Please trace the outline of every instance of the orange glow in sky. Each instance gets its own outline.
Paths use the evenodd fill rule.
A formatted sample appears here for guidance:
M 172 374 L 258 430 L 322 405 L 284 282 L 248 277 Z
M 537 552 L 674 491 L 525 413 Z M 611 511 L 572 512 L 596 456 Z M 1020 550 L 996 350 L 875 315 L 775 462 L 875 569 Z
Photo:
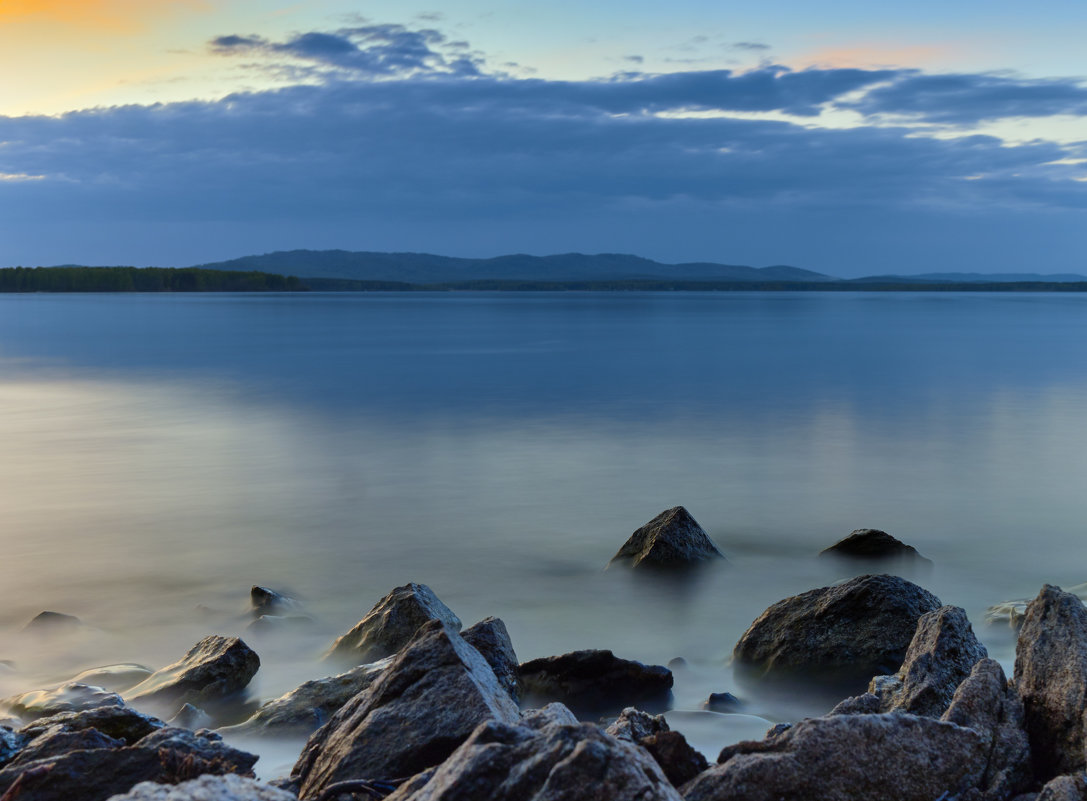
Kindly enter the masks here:
M 132 31 L 142 29 L 148 22 L 180 9 L 192 10 L 205 8 L 209 5 L 201 0 L 121 0 L 0 0 L 0 25 L 14 21 L 43 21 L 115 31 Z

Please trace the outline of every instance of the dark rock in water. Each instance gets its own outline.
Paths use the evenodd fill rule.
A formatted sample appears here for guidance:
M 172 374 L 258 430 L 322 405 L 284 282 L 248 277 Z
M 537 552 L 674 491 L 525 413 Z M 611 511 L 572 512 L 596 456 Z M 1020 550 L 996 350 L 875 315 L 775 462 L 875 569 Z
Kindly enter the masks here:
M 864 688 L 871 676 L 895 672 L 902 663 L 921 616 L 942 606 L 939 599 L 917 585 L 898 577 L 886 575 L 867 575 L 855 578 L 838 585 L 812 590 L 776 603 L 763 612 L 751 625 L 734 648 L 733 658 L 742 675 L 752 678 L 830 683 L 847 690 L 852 687 Z
M 638 744 L 650 754 L 661 768 L 670 782 L 676 787 L 680 787 L 709 768 L 709 764 L 705 757 L 691 746 L 679 731 L 666 731 L 639 739 Z
M 680 797 L 656 763 L 640 748 L 607 735 L 591 724 L 563 725 L 552 723 L 537 727 L 489 721 L 476 728 L 470 738 L 432 772 L 413 779 L 388 797 L 388 801 L 524 801 L 592 801 L 636 799 L 640 801 L 680 801 Z
M 291 774 L 300 780 L 300 797 L 314 798 L 334 783 L 350 779 L 388 779 L 410 776 L 447 758 L 482 721 L 493 720 L 513 724 L 521 720 L 516 704 L 499 684 L 493 672 L 479 652 L 464 642 L 458 633 L 439 620 L 426 623 L 377 680 L 340 709 L 328 723 L 311 736 Z
M 581 717 L 595 717 L 633 705 L 665 709 L 671 700 L 672 674 L 665 666 L 649 665 L 616 657 L 610 650 L 581 650 L 562 655 L 531 660 L 519 666 L 524 695 L 537 700 L 562 702 Z
M 0 772 L 0 793 L 9 793 L 9 797 L 39 801 L 102 801 L 130 789 L 139 782 L 148 781 L 169 784 L 193 778 L 203 774 L 248 773 L 256 761 L 256 756 L 231 748 L 220 742 L 178 729 L 159 729 L 130 746 L 93 748 L 72 751 L 3 768 Z
M 265 587 L 254 585 L 251 589 L 251 613 L 255 618 L 263 615 L 282 616 L 297 612 L 302 609 L 302 603 L 298 600 Z
M 73 712 L 107 706 L 119 707 L 125 705 L 120 695 L 108 692 L 101 688 L 78 683 L 68 683 L 52 690 L 38 690 L 29 692 L 3 700 L 0 704 L 22 718 L 31 719 L 45 717 L 65 712 Z
M 352 698 L 369 687 L 393 661 L 393 656 L 375 663 L 358 666 L 349 671 L 335 676 L 308 681 L 288 693 L 261 706 L 251 719 L 239 725 L 226 728 L 224 732 L 249 733 L 276 735 L 309 734 L 328 721 L 331 716 Z
M 158 671 L 126 693 L 127 702 L 139 706 L 143 705 L 174 710 L 187 702 L 205 709 L 208 704 L 220 702 L 242 691 L 248 684 L 259 668 L 260 658 L 241 639 L 212 635 L 201 640 L 179 661 Z
M 106 735 L 131 745 L 166 725 L 161 720 L 140 713 L 128 707 L 106 706 L 79 712 L 67 712 L 40 719 L 20 729 L 18 733 L 26 738 L 36 738 L 52 727 L 60 726 L 69 732 L 93 728 Z
M 677 506 L 663 512 L 634 532 L 612 559 L 608 566 L 617 562 L 627 564 L 631 567 L 684 567 L 724 558 L 705 532 L 683 506 Z
M 820 552 L 819 557 L 833 556 L 857 560 L 882 561 L 899 561 L 905 564 L 926 565 L 931 566 L 932 562 L 919 554 L 914 547 L 903 543 L 884 531 L 873 529 L 859 529 L 853 531 L 850 535 Z
M 707 699 L 702 703 L 701 708 L 710 711 L 724 713 L 735 713 L 743 709 L 744 705 L 742 701 L 732 694 L 727 692 L 720 693 L 711 693 Z
M 689 665 L 688 661 L 683 657 L 675 657 L 668 661 L 666 666 L 674 672 L 687 669 Z
M 1061 591 L 1059 587 L 1045 585 L 1028 607 L 1017 643 L 1014 680 L 1025 709 L 1027 731 L 1033 752 L 1035 768 L 1040 780 L 1084 770 L 1085 764 L 1085 736 L 1084 711 L 1087 706 L 1087 607 L 1074 595 Z
M 47 632 L 54 632 L 71 631 L 79 628 L 83 625 L 79 617 L 51 611 L 43 611 L 26 624 L 23 631 Z
M 149 782 L 140 783 L 124 794 L 115 796 L 108 801 L 297 801 L 297 796 L 276 787 L 234 774 L 218 776 L 207 775 L 172 786 Z
M 681 788 L 685 801 L 850 801 L 931 801 L 955 798 L 978 787 L 985 775 L 989 741 L 974 730 L 929 718 L 898 714 L 840 716 L 808 719 L 762 741 L 743 742 L 723 749 L 717 765 Z
M 430 588 L 422 584 L 412 583 L 394 589 L 377 603 L 358 624 L 334 643 L 325 657 L 355 664 L 370 662 L 396 653 L 408 643 L 425 624 L 432 620 L 438 620 L 455 631 L 460 631 L 461 622 L 453 612 L 440 601 Z
M 499 618 L 488 617 L 460 633 L 462 638 L 479 651 L 492 669 L 501 686 L 503 686 L 514 700 L 520 700 L 519 664 L 505 625 Z
M 102 666 L 85 670 L 72 678 L 71 682 L 86 684 L 113 692 L 123 692 L 148 678 L 154 671 L 142 665 L 127 663 Z
M 125 745 L 124 741 L 109 737 L 93 728 L 69 730 L 60 723 L 47 729 L 27 744 L 7 765 L 13 768 L 30 763 L 37 760 L 60 756 L 71 751 L 101 748 L 119 748 Z
M 213 719 L 207 713 L 191 704 L 186 703 L 179 710 L 168 722 L 170 726 L 192 730 L 212 727 L 214 723 Z
M 608 726 L 605 732 L 611 736 L 636 744 L 642 739 L 663 732 L 669 732 L 670 728 L 663 715 L 651 715 L 632 706 L 624 709 L 617 719 Z
M 1066 775 L 1055 778 L 1047 782 L 1033 801 L 1087 801 L 1087 775 L 1080 773 L 1072 775 Z

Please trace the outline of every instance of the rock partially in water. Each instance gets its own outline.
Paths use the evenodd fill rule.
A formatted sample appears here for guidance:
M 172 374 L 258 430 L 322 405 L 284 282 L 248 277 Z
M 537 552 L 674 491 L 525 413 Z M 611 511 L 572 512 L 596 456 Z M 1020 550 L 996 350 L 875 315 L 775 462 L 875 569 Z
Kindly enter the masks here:
M 81 683 L 103 688 L 109 691 L 120 693 L 133 687 L 151 676 L 154 671 L 142 665 L 129 663 L 123 663 L 93 668 L 83 671 L 71 679 L 72 682 Z
M 83 623 L 78 617 L 52 611 L 43 611 L 26 624 L 23 631 L 43 633 L 57 633 L 74 631 L 82 627 Z
M 701 704 L 701 708 L 705 710 L 722 713 L 733 713 L 742 711 L 745 707 L 744 703 L 732 693 L 724 692 L 720 693 L 711 693 L 705 701 Z
M 696 565 L 724 558 L 707 534 L 683 506 L 677 506 L 663 512 L 635 531 L 610 561 L 609 566 L 616 563 L 625 564 L 633 568 L 642 567 L 675 568 Z
M 156 672 L 126 693 L 127 700 L 134 705 L 173 711 L 187 703 L 203 708 L 228 699 L 244 690 L 259 668 L 260 658 L 241 639 L 212 635 L 201 640 L 179 661 Z
M 1028 607 L 1017 643 L 1014 680 L 1025 709 L 1027 730 L 1034 756 L 1035 769 L 1040 780 L 1084 770 L 1085 710 L 1087 706 L 1087 609 L 1078 597 L 1047 584 Z
M 250 720 L 236 726 L 228 727 L 223 731 L 277 735 L 309 734 L 327 722 L 332 715 L 351 699 L 369 687 L 393 661 L 393 656 L 374 663 L 359 666 L 339 675 L 308 681 L 280 697 L 265 703 Z
M 302 608 L 302 603 L 296 599 L 266 587 L 255 585 L 251 588 L 250 596 L 251 600 L 251 613 L 254 619 L 263 615 L 282 616 L 298 613 Z
M 27 738 L 36 738 L 52 727 L 60 726 L 69 731 L 94 729 L 110 737 L 121 740 L 131 746 L 143 738 L 164 727 L 164 723 L 159 719 L 145 715 L 129 707 L 105 706 L 78 712 L 67 712 L 40 719 L 20 729 L 18 733 Z
M 28 692 L 5 699 L 0 704 L 21 718 L 30 720 L 49 716 L 65 712 L 73 712 L 108 706 L 119 707 L 124 705 L 122 698 L 115 693 L 108 692 L 102 688 L 71 682 L 51 690 L 38 690 Z
M 316 797 L 334 783 L 350 779 L 389 779 L 410 776 L 446 759 L 482 721 L 494 720 L 515 725 L 521 718 L 516 705 L 477 650 L 468 645 L 455 630 L 437 619 L 426 623 L 377 680 L 340 709 L 328 723 L 311 736 L 291 774 L 300 780 L 300 798 Z
M 180 709 L 167 723 L 171 726 L 195 731 L 195 730 L 213 727 L 215 722 L 210 715 L 194 705 L 186 703 Z
M 112 738 L 93 728 L 77 729 L 69 729 L 62 724 L 56 724 L 46 729 L 21 749 L 14 758 L 6 764 L 13 769 L 40 760 L 60 756 L 72 751 L 104 748 L 108 749 L 122 747 L 126 744 L 123 740 Z
M 858 529 L 833 545 L 820 552 L 819 557 L 836 557 L 861 561 L 897 562 L 904 565 L 931 566 L 933 562 L 919 554 L 914 547 L 906 544 L 882 530 L 870 529 Z
M 1015 630 L 1020 627 L 1025 617 L 1027 607 L 1032 599 L 1024 598 L 1007 601 L 992 605 L 986 611 L 985 620 L 987 624 L 1005 623 Z M 1071 593 L 1087 604 L 1087 583 L 1071 586 L 1065 592 Z
M 267 784 L 234 774 L 218 776 L 207 775 L 172 786 L 149 782 L 140 783 L 124 794 L 115 796 L 108 801 L 298 801 L 295 795 Z
M 462 622 L 425 584 L 411 583 L 394 589 L 377 603 L 358 624 L 336 641 L 324 657 L 354 664 L 370 662 L 395 654 L 408 643 L 425 624 L 432 620 L 440 621 L 458 633 Z
M 674 678 L 667 667 L 618 658 L 609 650 L 581 650 L 562 655 L 531 660 L 519 666 L 524 695 L 536 701 L 557 701 L 569 707 L 581 717 L 595 717 L 617 711 L 632 705 L 650 709 L 665 709 L 669 705 Z
M 519 700 L 521 693 L 519 678 L 519 663 L 507 630 L 503 621 L 494 617 L 488 617 L 460 633 L 464 640 L 478 650 L 493 670 L 497 679 L 514 700 Z
M 921 616 L 940 607 L 942 603 L 934 595 L 905 579 L 887 575 L 864 575 L 834 586 L 812 590 L 783 600 L 769 607 L 752 623 L 734 648 L 733 659 L 743 676 L 756 679 L 815 682 L 835 685 L 844 690 L 863 688 L 873 675 L 894 673 L 902 663 Z
M 890 714 L 839 716 L 807 719 L 761 741 L 748 741 L 724 748 L 716 765 L 681 788 L 685 801 L 834 801 L 931 801 L 954 798 L 979 787 L 985 775 L 989 741 L 974 730 L 934 719 L 896 713 Z
M 387 801 L 466 801 L 480 799 L 491 801 L 592 801 L 628 799 L 643 801 L 681 801 L 680 796 L 668 781 L 658 765 L 640 748 L 607 735 L 592 724 L 548 725 L 538 729 L 490 720 L 476 728 L 471 737 L 435 770 L 404 785 L 389 797 Z

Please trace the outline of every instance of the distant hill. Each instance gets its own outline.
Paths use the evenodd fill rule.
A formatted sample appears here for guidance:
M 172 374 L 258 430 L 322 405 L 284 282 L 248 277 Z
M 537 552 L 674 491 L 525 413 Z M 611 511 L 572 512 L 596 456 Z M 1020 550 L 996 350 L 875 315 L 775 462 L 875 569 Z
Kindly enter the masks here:
M 892 282 L 949 283 L 957 284 L 970 283 L 1004 283 L 1008 282 L 1023 283 L 1078 283 L 1087 282 L 1087 276 L 1076 274 L 1001 273 L 980 273 L 950 272 L 948 273 L 928 273 L 913 275 L 886 275 L 870 276 L 853 280 L 859 282 L 887 283 Z
M 617 254 L 590 255 L 574 253 L 539 257 L 522 254 L 509 255 L 486 259 L 457 258 L 418 253 L 399 253 L 295 250 L 269 253 L 195 266 L 201 269 L 262 272 L 296 276 L 302 279 L 318 278 L 373 282 L 398 282 L 412 284 L 445 284 L 472 281 L 525 281 L 540 282 L 665 280 L 670 281 L 790 281 L 817 282 L 838 280 L 824 274 L 788 266 L 753 267 L 710 263 L 666 264 L 631 255 Z

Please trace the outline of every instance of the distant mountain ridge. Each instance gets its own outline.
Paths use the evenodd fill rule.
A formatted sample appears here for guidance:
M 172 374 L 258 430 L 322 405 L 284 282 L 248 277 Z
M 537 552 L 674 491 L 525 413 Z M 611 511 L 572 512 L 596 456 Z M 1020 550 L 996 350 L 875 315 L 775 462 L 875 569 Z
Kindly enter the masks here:
M 201 269 L 261 272 L 295 276 L 302 279 L 317 278 L 433 284 L 488 280 L 569 282 L 574 281 L 621 281 L 644 280 L 699 281 L 784 281 L 817 282 L 839 280 L 823 274 L 785 265 L 757 268 L 746 266 L 699 262 L 694 263 L 666 264 L 633 255 L 572 253 L 547 256 L 516 254 L 483 259 L 450 257 L 421 253 L 406 253 L 294 250 L 248 256 L 221 262 L 195 265 Z

